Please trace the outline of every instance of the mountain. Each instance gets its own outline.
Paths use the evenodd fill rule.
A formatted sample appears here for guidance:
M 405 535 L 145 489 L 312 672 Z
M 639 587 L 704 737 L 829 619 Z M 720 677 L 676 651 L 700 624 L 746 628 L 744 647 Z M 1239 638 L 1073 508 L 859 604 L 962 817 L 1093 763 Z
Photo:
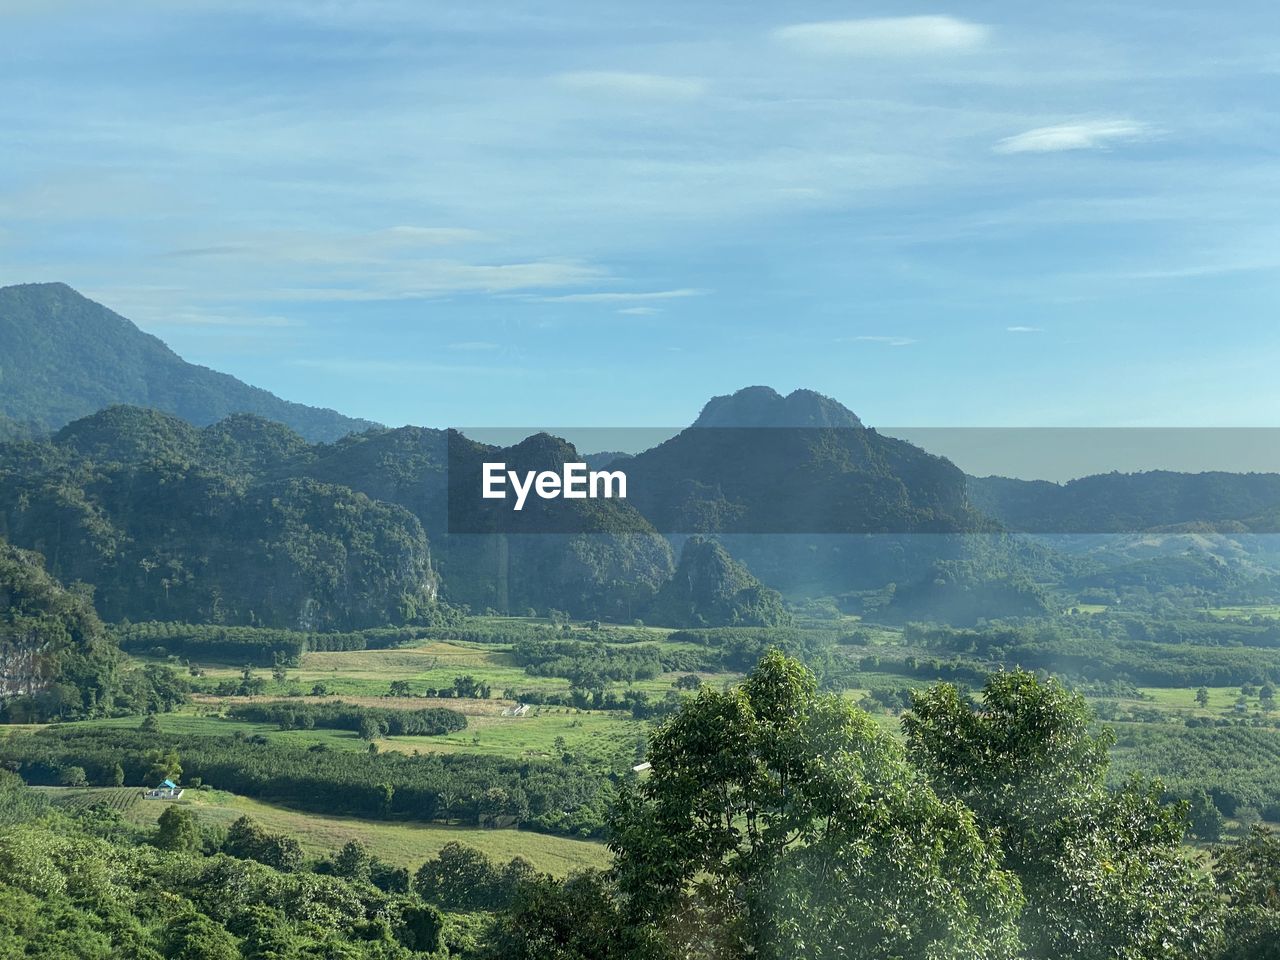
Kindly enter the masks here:
M 968 491 L 973 504 L 1012 530 L 1041 533 L 1135 533 L 1151 531 L 1179 532 L 1173 528 L 1184 527 L 1184 532 L 1269 533 L 1280 531 L 1276 514 L 1280 503 L 1280 474 L 1252 473 L 1147 471 L 1132 474 L 1112 473 L 1089 476 L 1063 483 L 994 477 L 968 478 Z
M 155 410 L 117 405 L 72 423 L 48 439 L 0 445 L 0 535 L 45 554 L 57 575 L 94 584 L 99 611 L 108 618 L 184 620 L 315 629 L 352 628 L 430 618 L 443 574 L 443 594 L 451 603 L 509 611 L 560 609 L 576 615 L 628 621 L 642 614 L 674 567 L 670 546 L 633 507 L 621 500 L 566 501 L 559 515 L 535 505 L 517 515 L 524 526 L 508 529 L 490 502 L 478 500 L 480 463 L 494 458 L 524 469 L 544 469 L 580 459 L 572 447 L 543 433 L 504 449 L 474 443 L 456 432 L 419 428 L 375 429 L 328 444 L 309 444 L 287 427 L 243 413 L 201 429 Z
M 709 538 L 694 537 L 686 541 L 675 573 L 659 592 L 648 614 L 649 622 L 669 626 L 777 626 L 789 620 L 780 595 L 762 584 L 743 566 L 732 558 L 721 545 Z
M 307 440 L 331 440 L 375 425 L 371 422 L 349 418 L 330 410 L 289 402 L 228 375 L 185 362 L 157 338 L 141 331 L 130 321 L 60 283 L 18 285 L 0 288 L 0 440 L 14 437 L 20 430 L 54 429 L 113 404 L 132 404 L 171 413 L 193 424 L 203 426 L 237 413 L 251 413 L 289 425 Z
M 796 391 L 785 398 L 766 387 L 752 387 L 709 402 L 693 425 L 669 440 L 626 461 L 631 502 L 661 530 L 674 532 L 848 534 L 952 533 L 995 528 L 968 505 L 965 475 L 951 462 L 898 439 L 879 435 L 837 402 L 810 391 Z
M 306 462 L 312 448 L 285 427 L 242 415 L 200 430 L 177 418 L 142 408 L 114 407 L 67 426 L 49 440 L 0 445 L 0 536 L 46 556 L 51 573 L 64 581 L 81 580 L 95 587 L 97 608 L 104 617 L 279 626 L 306 629 L 347 629 L 416 621 L 431 614 L 438 584 L 422 526 L 409 510 L 300 475 L 294 461 Z
M 731 395 L 714 397 L 705 405 L 692 427 L 808 427 L 861 428 L 862 424 L 859 418 L 837 401 L 810 390 L 799 389 L 784 397 L 772 388 L 765 386 L 750 386 L 737 391 Z

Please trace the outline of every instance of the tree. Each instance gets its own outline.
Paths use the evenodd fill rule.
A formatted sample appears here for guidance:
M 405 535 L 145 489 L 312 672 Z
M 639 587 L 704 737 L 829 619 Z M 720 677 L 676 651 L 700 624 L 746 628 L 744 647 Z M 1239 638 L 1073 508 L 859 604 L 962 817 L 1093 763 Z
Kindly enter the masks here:
M 147 779 L 151 784 L 158 784 L 166 780 L 177 782 L 181 776 L 183 770 L 178 753 L 174 750 L 153 750 L 148 752 L 147 757 L 149 764 Z
M 112 774 L 112 786 L 116 787 L 120 787 L 124 786 L 125 780 L 125 773 L 120 763 L 115 763 Z
M 649 745 L 650 775 L 622 797 L 613 815 L 611 843 L 628 924 L 659 932 L 677 955 L 755 956 L 767 960 L 798 958 L 977 960 L 1015 957 L 1018 951 L 1016 920 L 1022 902 L 1015 877 L 1000 868 L 997 849 L 980 835 L 971 814 L 956 803 L 943 802 L 912 773 L 900 746 L 867 715 L 836 695 L 818 695 L 815 676 L 797 661 L 770 650 L 740 687 L 723 693 L 705 687 L 660 728 Z
M 909 753 L 938 794 L 972 809 L 982 830 L 1000 838 L 1005 864 L 1019 876 L 1027 902 L 1020 926 L 1027 958 L 1167 960 L 1202 956 L 1212 941 L 1218 917 L 1218 903 L 1204 877 L 1178 852 L 1183 833 L 1183 811 L 1163 806 L 1161 785 L 1132 781 L 1113 793 L 1105 785 L 1112 734 L 1091 734 L 1091 713 L 1081 696 L 1023 670 L 993 675 L 984 687 L 981 705 L 973 705 L 953 685 L 941 684 L 916 697 L 912 712 L 904 718 Z
M 69 766 L 62 769 L 59 774 L 59 783 L 64 786 L 71 787 L 81 787 L 87 784 L 87 774 L 83 767 L 77 766 Z
M 533 877 L 521 884 L 510 908 L 500 915 L 494 930 L 491 956 L 509 960 L 653 960 L 674 956 L 659 939 L 656 931 L 628 923 L 616 889 L 607 876 L 596 870 L 573 874 L 562 881 L 546 876 Z
M 700 688 L 702 684 L 701 678 L 696 674 L 685 674 L 678 678 L 672 683 L 673 687 L 679 690 L 696 690 Z
M 224 927 L 207 917 L 194 911 L 178 917 L 167 924 L 164 933 L 165 948 L 164 955 L 171 960 L 240 960 L 241 955 L 233 938 Z
M 1275 710 L 1276 691 L 1275 687 L 1270 683 L 1266 683 L 1259 689 L 1259 699 L 1260 705 L 1264 711 L 1269 712 Z
M 1225 823 L 1223 816 L 1205 790 L 1197 788 L 1190 797 L 1187 816 L 1189 834 L 1202 841 L 1216 843 L 1221 839 Z
M 372 858 L 364 844 L 358 840 L 351 840 L 346 843 L 335 857 L 333 866 L 335 874 L 346 879 L 359 882 L 369 882 L 371 874 Z
M 383 730 L 380 723 L 370 715 L 362 714 L 359 719 L 358 724 L 358 735 L 361 740 L 372 741 L 383 735 Z
M 415 876 L 415 889 L 423 899 L 451 909 L 481 909 L 493 906 L 499 875 L 491 860 L 482 852 L 457 842 L 451 842 L 444 845 L 434 859 L 426 861 Z
M 389 688 L 389 695 L 392 697 L 409 697 L 411 694 L 410 685 L 407 680 L 395 680 L 390 683 Z
M 440 949 L 444 924 L 443 914 L 432 905 L 419 903 L 407 906 L 401 912 L 396 931 L 397 938 L 408 950 L 424 953 L 434 953 Z
M 1201 686 L 1196 692 L 1195 699 L 1197 704 L 1202 708 L 1206 708 L 1209 706 L 1210 696 L 1207 688 Z
M 1280 960 L 1280 837 L 1268 829 L 1257 826 L 1245 839 L 1234 845 L 1216 850 L 1213 865 L 1214 878 L 1228 903 L 1221 960 Z
M 186 853 L 198 851 L 201 846 L 201 837 L 199 827 L 195 817 L 189 809 L 170 804 L 158 818 L 158 828 L 152 843 L 161 850 Z

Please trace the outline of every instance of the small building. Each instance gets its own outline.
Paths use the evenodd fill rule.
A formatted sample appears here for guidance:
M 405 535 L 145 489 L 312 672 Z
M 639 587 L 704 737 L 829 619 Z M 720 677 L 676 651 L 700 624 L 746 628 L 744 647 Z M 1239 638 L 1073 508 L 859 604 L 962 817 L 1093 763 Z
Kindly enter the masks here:
M 185 790 L 181 788 L 170 779 L 166 779 L 159 786 L 145 791 L 144 794 L 144 799 L 175 800 L 181 798 Z
M 501 714 L 505 717 L 523 717 L 529 712 L 529 705 L 521 703 L 513 707 L 505 708 Z

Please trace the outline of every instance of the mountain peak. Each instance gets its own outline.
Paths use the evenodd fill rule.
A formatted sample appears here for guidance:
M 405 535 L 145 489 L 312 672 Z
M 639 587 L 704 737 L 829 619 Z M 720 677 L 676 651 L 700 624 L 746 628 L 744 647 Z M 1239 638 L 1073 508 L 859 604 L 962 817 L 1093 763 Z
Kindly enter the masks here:
M 862 423 L 857 416 L 837 401 L 811 390 L 797 389 L 785 397 L 769 386 L 749 386 L 727 396 L 713 397 L 704 407 L 693 426 L 698 427 L 791 427 L 862 428 Z

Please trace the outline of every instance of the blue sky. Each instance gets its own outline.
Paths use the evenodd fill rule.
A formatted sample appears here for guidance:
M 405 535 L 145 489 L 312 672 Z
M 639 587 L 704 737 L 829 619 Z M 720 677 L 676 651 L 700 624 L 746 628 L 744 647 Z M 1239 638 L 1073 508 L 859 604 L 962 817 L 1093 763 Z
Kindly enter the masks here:
M 1117 2 L 1064 4 L 672 3 L 168 2 L 99 4 L 0 0 L 0 283 L 61 279 L 124 314 L 186 356 L 287 396 L 393 424 L 687 424 L 708 397 L 754 383 L 817 389 L 840 399 L 873 425 L 1276 425 L 1279 420 L 1280 117 L 1280 15 L 1270 3 Z

